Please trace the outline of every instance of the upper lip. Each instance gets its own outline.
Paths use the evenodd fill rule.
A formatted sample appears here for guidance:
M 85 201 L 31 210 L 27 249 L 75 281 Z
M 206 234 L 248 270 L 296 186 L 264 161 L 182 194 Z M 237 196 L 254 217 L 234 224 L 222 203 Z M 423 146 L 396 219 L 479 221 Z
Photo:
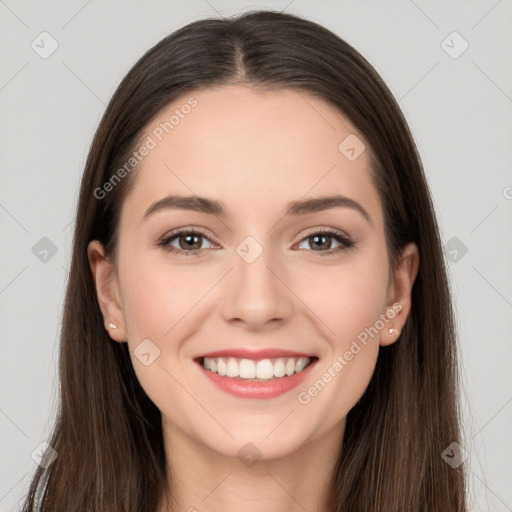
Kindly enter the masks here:
M 206 353 L 199 355 L 194 358 L 196 360 L 200 360 L 206 357 L 231 357 L 235 358 L 256 360 L 269 359 L 274 359 L 287 357 L 294 358 L 307 357 L 312 358 L 317 356 L 309 354 L 275 348 L 260 349 L 258 350 L 247 348 L 234 348 L 232 349 L 224 349 Z

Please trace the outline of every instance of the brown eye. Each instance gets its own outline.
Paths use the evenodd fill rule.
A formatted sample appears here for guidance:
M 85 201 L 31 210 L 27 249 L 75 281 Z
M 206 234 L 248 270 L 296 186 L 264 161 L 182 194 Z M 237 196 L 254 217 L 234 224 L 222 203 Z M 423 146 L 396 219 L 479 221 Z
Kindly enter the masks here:
M 196 234 L 189 234 L 185 235 L 179 235 L 177 238 L 181 249 L 194 249 L 192 250 L 200 249 L 202 244 L 202 240 L 201 239 L 202 235 Z
M 174 252 L 179 254 L 194 255 L 203 250 L 202 245 L 204 240 L 209 240 L 203 233 L 195 231 L 183 229 L 172 233 L 165 237 L 158 245 L 165 248 L 169 252 Z M 176 240 L 178 247 L 171 245 Z
M 312 249 L 312 251 L 320 253 L 316 255 L 326 255 L 336 253 L 347 249 L 356 244 L 349 239 L 336 231 L 326 229 L 311 234 L 302 240 L 307 241 Z M 331 249 L 332 239 L 336 240 L 339 244 L 339 246 Z

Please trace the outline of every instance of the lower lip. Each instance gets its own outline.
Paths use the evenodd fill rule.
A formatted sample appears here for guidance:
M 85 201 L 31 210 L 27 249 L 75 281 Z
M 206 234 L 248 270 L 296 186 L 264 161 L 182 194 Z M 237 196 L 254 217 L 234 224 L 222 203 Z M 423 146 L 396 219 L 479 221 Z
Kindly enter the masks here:
M 316 359 L 303 370 L 290 376 L 282 377 L 267 381 L 257 382 L 245 380 L 240 380 L 220 375 L 204 368 L 203 363 L 198 363 L 205 376 L 214 384 L 222 390 L 234 396 L 245 398 L 256 398 L 260 399 L 273 398 L 285 393 L 298 386 L 310 373 L 319 359 Z

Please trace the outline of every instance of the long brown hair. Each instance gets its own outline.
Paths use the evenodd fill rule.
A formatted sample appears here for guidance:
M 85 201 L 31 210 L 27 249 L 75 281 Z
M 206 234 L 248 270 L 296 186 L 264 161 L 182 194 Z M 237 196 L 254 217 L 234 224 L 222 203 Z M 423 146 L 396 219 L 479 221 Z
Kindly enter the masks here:
M 363 396 L 348 414 L 342 449 L 333 474 L 329 497 L 329 512 L 467 511 L 463 465 L 453 468 L 443 460 L 441 453 L 460 436 L 457 357 L 453 310 L 439 231 L 430 194 L 416 146 L 398 104 L 376 71 L 355 49 L 326 28 L 298 16 L 268 11 L 252 11 L 232 18 L 196 20 L 166 37 L 143 55 L 124 78 L 109 103 L 92 142 L 81 184 L 70 271 L 62 323 L 59 367 L 60 401 L 55 425 L 49 443 L 58 455 L 46 471 L 41 466 L 35 472 L 23 511 L 31 512 L 38 484 L 45 483 L 40 510 L 50 512 L 155 512 L 168 488 L 160 412 L 144 392 L 135 375 L 125 343 L 113 343 L 106 332 L 87 257 L 87 244 L 94 239 L 101 240 L 109 256 L 115 253 L 120 207 L 134 181 L 135 169 L 103 196 L 96 192 L 115 175 L 136 148 L 144 128 L 166 105 L 184 94 L 212 86 L 237 83 L 270 90 L 288 88 L 323 99 L 347 117 L 367 140 L 371 155 L 371 176 L 383 206 L 390 269 L 396 264 L 402 248 L 409 242 L 417 243 L 421 264 L 412 291 L 412 308 L 397 343 L 381 348 L 373 377 Z

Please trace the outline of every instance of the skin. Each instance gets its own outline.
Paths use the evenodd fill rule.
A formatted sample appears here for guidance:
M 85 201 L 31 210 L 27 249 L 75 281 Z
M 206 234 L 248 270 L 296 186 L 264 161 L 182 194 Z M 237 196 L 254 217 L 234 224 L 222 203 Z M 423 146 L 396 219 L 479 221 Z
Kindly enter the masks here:
M 410 293 L 420 264 L 417 246 L 409 244 L 389 279 L 382 206 L 370 178 L 368 149 L 351 162 L 337 148 L 349 134 L 359 134 L 346 118 L 328 104 L 309 95 L 288 90 L 261 92 L 244 86 L 226 86 L 194 92 L 198 105 L 138 164 L 135 189 L 124 200 L 120 219 L 117 261 L 108 261 L 99 241 L 91 241 L 87 252 L 109 335 L 117 342 L 128 342 L 135 372 L 144 390 L 161 411 L 165 446 L 177 511 L 321 511 L 336 459 L 341 450 L 346 416 L 364 392 L 372 376 L 380 347 L 396 342 L 399 332 L 388 333 L 390 326 L 400 332 L 410 310 Z M 241 346 L 255 348 L 283 348 L 316 355 L 320 360 L 304 384 L 274 399 L 244 399 L 229 395 L 210 384 L 193 358 L 204 352 Z M 297 394 L 310 388 L 359 335 L 397 303 L 403 307 L 323 389 L 305 405 L 298 402 Z M 166 208 L 141 221 L 149 205 L 169 194 L 198 195 L 224 202 L 228 213 L 226 217 Z M 372 218 L 372 225 L 354 209 L 340 207 L 295 217 L 282 217 L 288 201 L 341 193 L 360 203 Z M 195 256 L 178 255 L 158 246 L 158 241 L 175 228 L 192 227 L 206 231 L 196 244 L 203 251 Z M 310 237 L 322 228 L 333 228 L 357 243 L 344 251 L 322 256 L 322 252 L 341 245 L 332 237 L 318 250 Z M 260 256 L 249 265 L 235 250 L 250 235 L 264 248 Z M 132 353 L 147 338 L 160 349 L 160 355 L 147 367 Z M 145 130 L 147 135 L 193 95 L 189 93 L 164 109 Z M 249 441 L 261 452 L 262 458 L 249 468 L 236 454 Z M 184 241 L 177 237 L 170 245 L 186 250 Z M 108 321 L 117 325 L 117 329 L 108 329 Z

